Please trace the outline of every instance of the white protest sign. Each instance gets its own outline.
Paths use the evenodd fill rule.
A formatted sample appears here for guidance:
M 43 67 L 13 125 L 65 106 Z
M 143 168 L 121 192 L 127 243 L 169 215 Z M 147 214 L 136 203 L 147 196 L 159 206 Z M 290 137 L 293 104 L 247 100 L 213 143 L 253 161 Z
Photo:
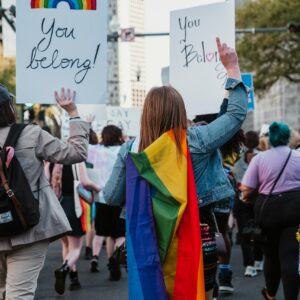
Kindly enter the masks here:
M 99 135 L 100 135 L 102 130 L 105 125 L 106 127 L 107 119 L 106 106 L 104 105 L 97 105 L 79 104 L 77 106 L 80 117 L 84 120 L 86 120 L 88 116 L 93 116 L 94 118 L 92 125 L 93 130 Z M 62 116 L 61 135 L 62 139 L 68 139 L 69 137 L 69 117 L 67 113 L 63 112 Z
M 107 76 L 107 0 L 23 0 L 17 2 L 17 103 L 54 103 L 53 91 L 64 87 L 76 90 L 77 94 L 77 103 L 99 104 L 105 103 Z
M 3 56 L 6 57 L 15 57 L 16 55 L 16 35 L 14 31 L 4 17 L 2 17 L 2 26 L 3 46 Z M 2 6 L 3 8 L 8 10 L 12 5 L 16 5 L 16 0 L 2 0 Z
M 107 125 L 113 124 L 121 128 L 126 135 L 131 136 L 135 136 L 139 135 L 140 129 L 141 108 L 137 107 L 126 108 L 122 107 L 107 106 Z
M 216 37 L 220 37 L 221 42 L 226 42 L 231 48 L 235 46 L 235 9 L 233 0 L 226 0 L 222 2 L 206 5 L 202 5 L 197 7 L 171 12 L 171 41 L 170 47 L 171 51 L 170 72 L 170 82 L 183 96 L 186 106 L 188 115 L 217 113 L 222 102 L 227 74 L 220 60 L 216 44 Z
M 135 136 L 139 135 L 140 131 L 140 126 L 141 108 L 135 107 L 127 108 L 115 106 L 95 105 L 77 105 L 80 117 L 84 120 L 90 115 L 95 116 L 95 120 L 93 121 L 92 126 L 93 130 L 99 135 L 100 135 L 103 128 L 108 125 L 113 125 L 117 126 L 122 129 L 123 133 L 129 136 Z M 69 135 L 69 118 L 67 113 L 63 113 L 62 118 L 61 135 L 63 139 L 68 139 Z

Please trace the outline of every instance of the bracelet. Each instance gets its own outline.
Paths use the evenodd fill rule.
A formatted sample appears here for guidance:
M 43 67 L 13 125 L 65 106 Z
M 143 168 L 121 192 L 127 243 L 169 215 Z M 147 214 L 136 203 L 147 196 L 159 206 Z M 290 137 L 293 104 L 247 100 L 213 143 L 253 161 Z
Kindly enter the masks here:
M 71 120 L 81 119 L 80 116 L 76 116 L 78 117 L 72 117 L 68 119 Z

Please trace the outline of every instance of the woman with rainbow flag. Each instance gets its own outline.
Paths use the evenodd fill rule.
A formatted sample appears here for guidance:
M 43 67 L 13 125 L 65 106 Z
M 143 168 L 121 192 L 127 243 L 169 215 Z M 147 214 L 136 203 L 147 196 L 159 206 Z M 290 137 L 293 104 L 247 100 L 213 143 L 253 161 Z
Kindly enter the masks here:
M 240 128 L 246 116 L 247 110 L 247 91 L 241 80 L 241 76 L 236 52 L 217 38 L 217 45 L 221 60 L 228 73 L 226 88 L 229 93 L 228 109 L 225 114 L 207 126 L 194 126 L 187 129 L 187 117 L 184 102 L 180 94 L 172 87 L 153 88 L 146 97 L 142 115 L 140 136 L 133 141 L 123 144 L 111 176 L 103 191 L 105 201 L 112 205 L 121 205 L 125 200 L 122 196 L 126 188 L 126 236 L 128 256 L 129 300 L 173 299 L 178 300 L 197 300 L 212 299 L 212 292 L 215 281 L 217 265 L 217 254 L 214 224 L 212 214 L 212 203 L 233 195 L 233 190 L 222 168 L 222 161 L 218 148 L 228 141 Z M 200 230 L 199 207 L 202 225 Z

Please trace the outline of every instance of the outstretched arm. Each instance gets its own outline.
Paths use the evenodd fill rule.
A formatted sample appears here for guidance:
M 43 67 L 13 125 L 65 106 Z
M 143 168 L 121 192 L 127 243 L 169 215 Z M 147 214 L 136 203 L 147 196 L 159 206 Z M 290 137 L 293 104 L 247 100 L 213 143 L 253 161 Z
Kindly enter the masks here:
M 226 113 L 221 116 L 207 126 L 197 126 L 190 128 L 188 133 L 189 145 L 192 152 L 207 153 L 211 152 L 219 148 L 229 140 L 240 128 L 247 114 L 248 99 L 246 88 L 241 81 L 241 75 L 238 63 L 238 58 L 234 49 L 230 48 L 225 44 L 221 44 L 220 40 L 217 38 L 217 44 L 221 60 L 228 73 L 228 79 L 225 87 L 228 92 L 228 104 Z

